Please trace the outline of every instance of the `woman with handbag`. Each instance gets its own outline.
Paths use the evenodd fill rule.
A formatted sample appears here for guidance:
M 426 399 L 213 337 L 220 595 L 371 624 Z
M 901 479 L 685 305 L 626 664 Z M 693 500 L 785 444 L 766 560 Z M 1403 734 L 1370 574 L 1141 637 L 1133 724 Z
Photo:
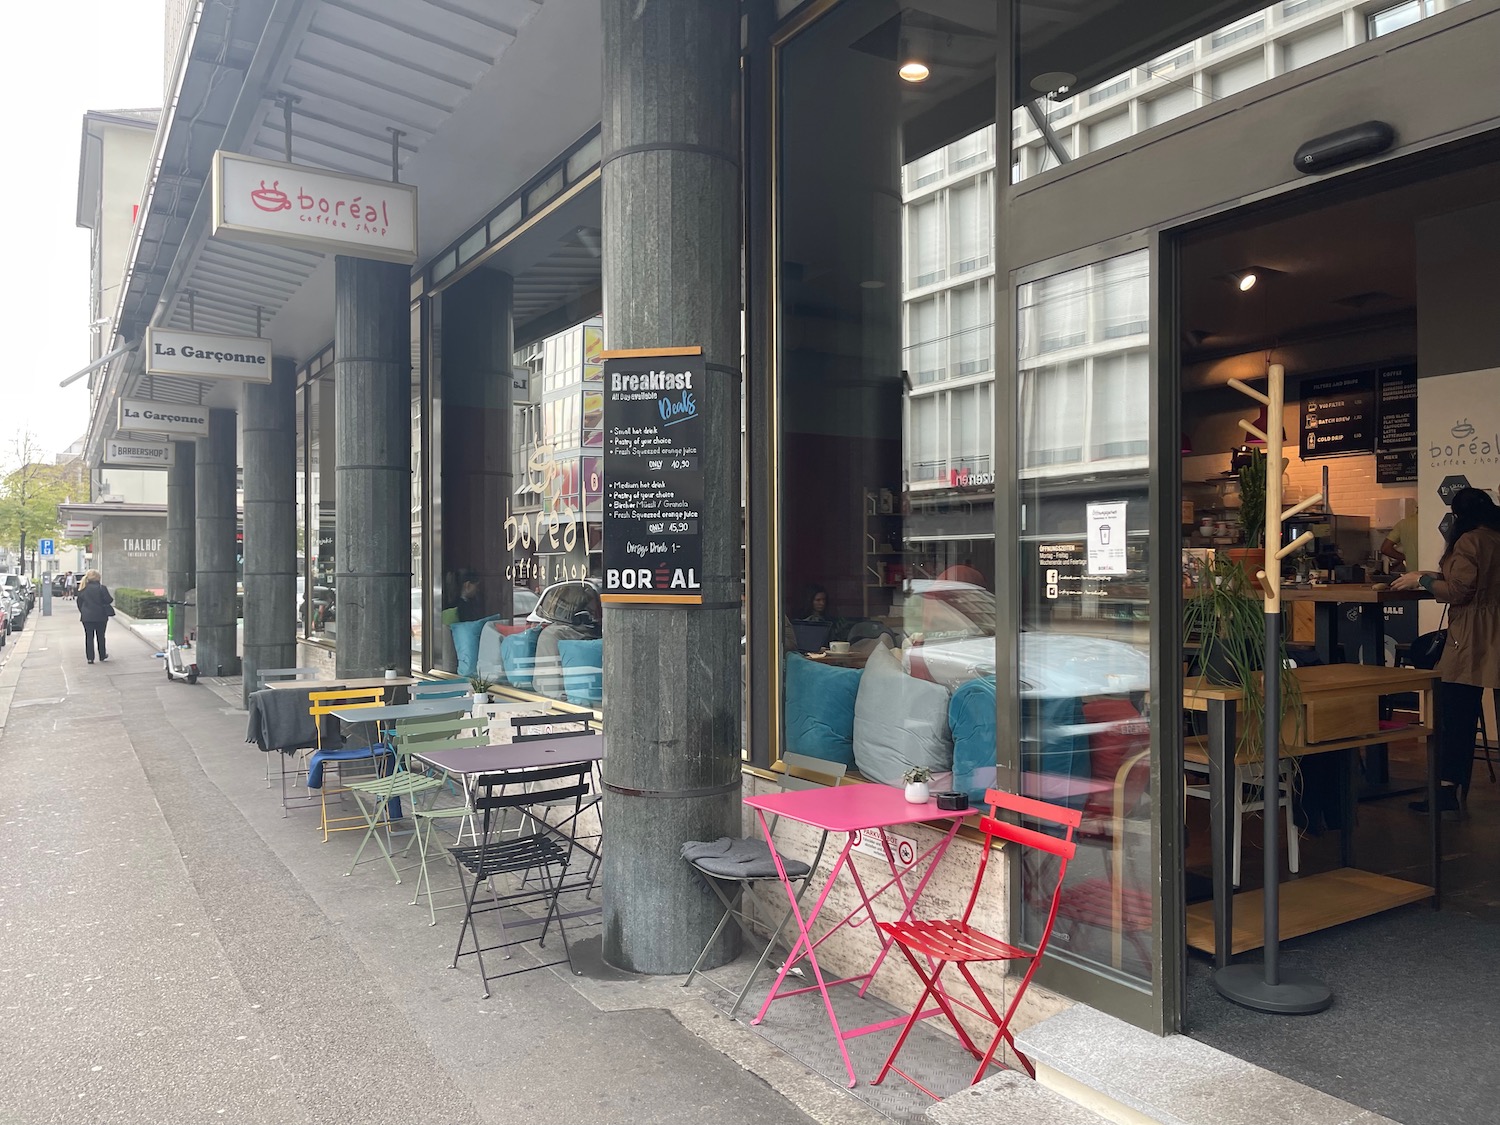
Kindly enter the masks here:
M 85 651 L 88 664 L 94 664 L 96 641 L 99 661 L 104 662 L 108 660 L 105 637 L 108 619 L 115 614 L 112 595 L 102 583 L 100 572 L 96 569 L 89 569 L 84 576 L 84 583 L 77 595 L 76 601 L 85 635 Z
M 1500 688 L 1500 508 L 1481 490 L 1466 487 L 1455 495 L 1451 503 L 1452 518 L 1439 571 L 1411 571 L 1394 581 L 1393 590 L 1425 589 L 1448 608 L 1447 636 L 1435 669 L 1441 677 L 1440 813 L 1456 813 L 1466 800 L 1472 772 L 1475 736 L 1485 690 Z M 1426 802 L 1412 802 L 1412 809 L 1428 812 Z

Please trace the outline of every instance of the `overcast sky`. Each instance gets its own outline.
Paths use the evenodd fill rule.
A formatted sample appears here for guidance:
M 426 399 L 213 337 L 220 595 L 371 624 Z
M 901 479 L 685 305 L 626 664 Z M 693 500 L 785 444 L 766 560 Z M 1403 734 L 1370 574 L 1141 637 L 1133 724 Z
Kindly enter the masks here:
M 159 107 L 163 96 L 164 0 L 67 0 L 63 2 L 6 3 L 1 25 L 6 47 L 0 67 L 0 100 L 10 115 L 4 194 L 11 199 L 4 225 L 5 268 L 0 273 L 0 338 L 3 342 L 4 374 L 0 379 L 0 459 L 8 458 L 13 437 L 28 426 L 46 452 L 60 452 L 85 431 L 88 420 L 86 379 L 60 390 L 57 383 L 89 362 L 89 232 L 75 225 L 82 113 L 88 110 Z

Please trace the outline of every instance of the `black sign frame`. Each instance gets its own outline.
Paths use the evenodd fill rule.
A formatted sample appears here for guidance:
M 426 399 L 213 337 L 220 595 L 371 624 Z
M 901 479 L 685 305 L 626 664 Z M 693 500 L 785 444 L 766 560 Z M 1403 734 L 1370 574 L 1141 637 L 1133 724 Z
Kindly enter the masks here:
M 672 605 L 702 605 L 704 472 L 703 467 L 707 369 L 701 347 L 604 351 L 603 472 L 602 548 L 604 579 L 602 602 Z
M 1300 413 L 1299 449 L 1301 460 L 1320 460 L 1339 456 L 1369 454 L 1375 451 L 1377 429 L 1374 381 L 1372 373 L 1366 372 L 1304 379 L 1299 388 L 1301 402 Z

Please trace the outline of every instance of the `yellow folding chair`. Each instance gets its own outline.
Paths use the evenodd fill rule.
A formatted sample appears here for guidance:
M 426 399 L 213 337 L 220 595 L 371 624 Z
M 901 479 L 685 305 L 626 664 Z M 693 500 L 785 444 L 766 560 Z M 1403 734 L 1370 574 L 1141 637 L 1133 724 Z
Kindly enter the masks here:
M 324 843 L 334 831 L 351 831 L 368 826 L 363 812 L 354 815 L 330 817 L 327 798 L 349 792 L 343 786 L 331 790 L 322 776 L 326 767 L 331 766 L 339 770 L 342 784 L 342 765 L 349 762 L 368 762 L 376 776 L 382 773 L 381 764 L 390 752 L 376 734 L 368 745 L 325 749 L 322 745 L 323 719 L 333 712 L 385 706 L 384 690 L 380 688 L 362 689 L 335 689 L 309 693 L 309 711 L 314 720 L 318 736 L 318 747 L 308 761 L 308 787 L 320 789 L 321 825 Z

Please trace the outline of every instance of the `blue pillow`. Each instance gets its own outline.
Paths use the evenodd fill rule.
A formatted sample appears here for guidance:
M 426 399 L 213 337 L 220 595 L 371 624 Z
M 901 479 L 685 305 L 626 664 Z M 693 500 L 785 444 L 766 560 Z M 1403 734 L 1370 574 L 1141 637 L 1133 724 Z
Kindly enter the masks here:
M 512 685 L 523 690 L 532 690 L 536 648 L 541 631 L 539 627 L 503 637 L 501 644 L 501 659 L 506 680 Z
M 953 694 L 949 703 L 949 722 L 954 744 L 954 789 L 968 793 L 972 807 L 982 807 L 986 790 L 995 786 L 997 753 L 996 740 L 996 682 L 994 676 L 964 682 Z
M 583 640 L 560 640 L 558 646 L 562 668 L 565 696 L 568 702 L 578 705 L 596 707 L 602 704 L 602 665 L 603 639 L 599 638 Z
M 787 751 L 854 766 L 853 734 L 855 707 L 862 670 L 824 664 L 796 654 L 787 654 L 785 669 L 785 735 Z
M 453 622 L 449 626 L 453 639 L 457 661 L 457 674 L 466 678 L 475 675 L 481 631 L 486 623 L 501 619 L 503 615 L 498 614 L 478 620 Z

